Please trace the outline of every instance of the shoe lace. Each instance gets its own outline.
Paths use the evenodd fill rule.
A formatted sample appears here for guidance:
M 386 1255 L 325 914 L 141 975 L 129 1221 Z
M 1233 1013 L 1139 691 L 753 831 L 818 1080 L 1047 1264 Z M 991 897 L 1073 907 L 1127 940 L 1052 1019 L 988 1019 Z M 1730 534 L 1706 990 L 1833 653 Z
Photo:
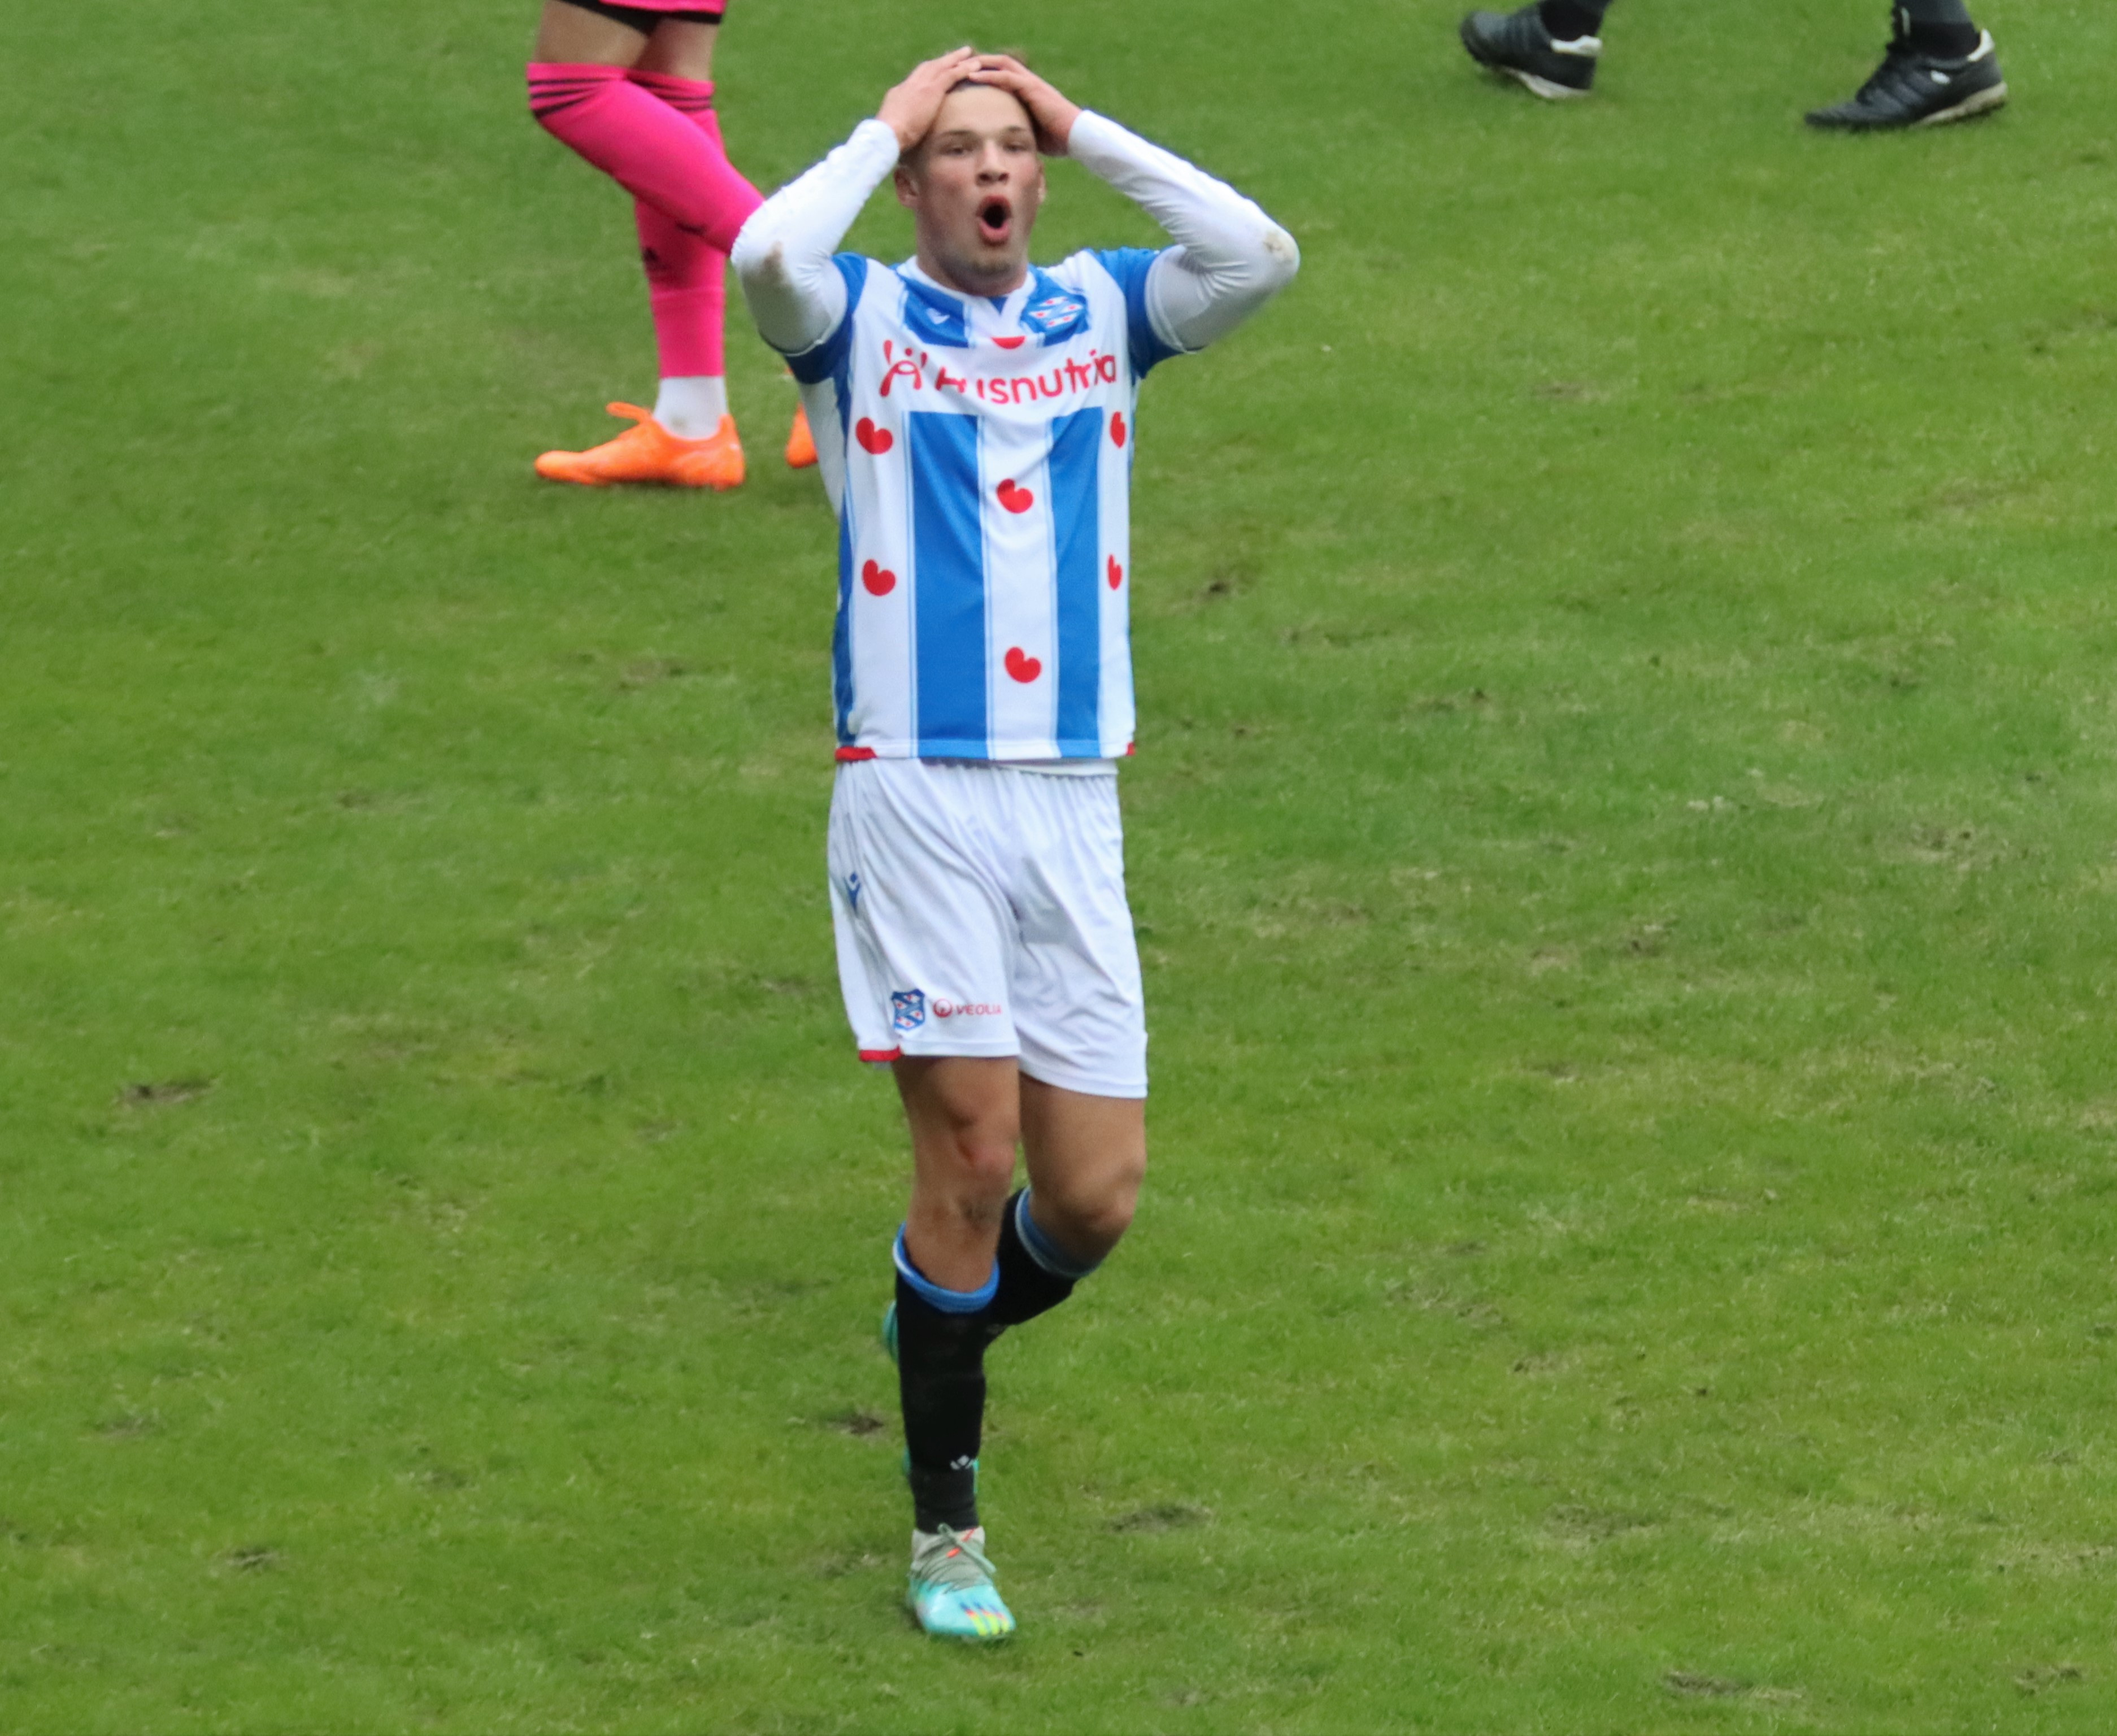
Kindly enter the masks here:
M 933 1541 L 922 1548 L 916 1568 L 920 1579 L 928 1584 L 952 1591 L 963 1591 L 993 1583 L 993 1566 L 977 1544 L 968 1536 L 943 1526 Z

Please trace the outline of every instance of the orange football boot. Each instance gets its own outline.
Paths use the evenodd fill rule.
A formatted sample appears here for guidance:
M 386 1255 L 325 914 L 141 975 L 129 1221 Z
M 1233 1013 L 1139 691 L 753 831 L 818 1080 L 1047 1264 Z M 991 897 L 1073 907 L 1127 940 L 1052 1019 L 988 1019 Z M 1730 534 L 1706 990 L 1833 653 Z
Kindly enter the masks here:
M 610 441 L 583 452 L 550 451 L 540 456 L 534 463 L 537 474 L 551 480 L 597 486 L 621 482 L 651 482 L 724 490 L 741 485 L 745 477 L 745 462 L 732 416 L 724 416 L 713 435 L 690 440 L 673 435 L 654 420 L 651 412 L 630 404 L 613 402 L 607 408 L 611 414 L 632 419 L 635 425 Z
M 814 466 L 818 462 L 818 454 L 804 406 L 797 401 L 795 416 L 785 452 L 786 463 L 791 468 L 799 469 Z

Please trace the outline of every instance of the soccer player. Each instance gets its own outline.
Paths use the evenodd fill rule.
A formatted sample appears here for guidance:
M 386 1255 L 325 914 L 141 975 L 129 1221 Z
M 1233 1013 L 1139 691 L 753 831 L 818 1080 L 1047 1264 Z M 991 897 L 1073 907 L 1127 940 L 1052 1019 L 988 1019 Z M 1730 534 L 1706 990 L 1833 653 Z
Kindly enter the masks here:
M 632 193 L 660 357 L 660 385 L 653 410 L 616 403 L 609 409 L 635 424 L 619 437 L 585 452 L 547 452 L 537 460 L 537 473 L 552 480 L 597 486 L 626 481 L 726 490 L 743 481 L 745 463 L 724 389 L 723 333 L 726 251 L 761 198 L 727 160 L 713 105 L 712 60 L 725 0 L 546 0 L 528 78 L 533 113 L 544 127 Z M 805 421 L 798 412 L 786 457 L 796 467 L 815 460 Z
M 831 155 L 769 200 L 743 230 L 733 261 L 759 328 L 800 380 L 841 531 L 834 668 L 839 762 L 827 851 L 842 987 L 861 1059 L 893 1064 L 914 1151 L 911 1200 L 894 1247 L 895 1303 L 885 1329 L 897 1356 L 915 1522 L 908 1601 L 929 1633 L 984 1639 L 1012 1631 L 986 1554 L 976 1486 L 989 1342 L 1061 1302 L 1107 1255 L 1128 1227 L 1145 1168 L 1146 1038 L 1139 968 L 1123 882 L 1115 762 L 1131 750 L 1129 486 L 1138 384 L 1153 366 L 1227 334 L 1292 279 L 1299 262 L 1294 241 L 1252 203 L 1178 159 L 1073 104 L 1015 60 L 963 49 L 917 67 Z M 1028 264 L 1028 243 L 1046 188 L 1040 154 L 1067 154 L 1145 207 L 1177 243 L 1164 249 L 1083 251 L 1048 269 Z M 896 267 L 834 251 L 877 186 L 891 176 L 916 224 L 916 256 Z M 1010 1195 L 1019 1142 L 1030 1185 Z
M 1898 0 L 1892 11 L 1893 35 L 1879 67 L 1849 100 L 1807 113 L 1807 124 L 1821 129 L 1851 131 L 1893 130 L 1965 120 L 1995 110 L 2009 95 L 1990 35 L 1974 23 L 1962 0 Z M 1462 20 L 1460 36 L 1471 57 L 1548 100 L 1584 96 L 1590 92 L 1601 52 L 1600 26 L 1612 0 L 1534 0 L 1513 13 L 1474 12 Z

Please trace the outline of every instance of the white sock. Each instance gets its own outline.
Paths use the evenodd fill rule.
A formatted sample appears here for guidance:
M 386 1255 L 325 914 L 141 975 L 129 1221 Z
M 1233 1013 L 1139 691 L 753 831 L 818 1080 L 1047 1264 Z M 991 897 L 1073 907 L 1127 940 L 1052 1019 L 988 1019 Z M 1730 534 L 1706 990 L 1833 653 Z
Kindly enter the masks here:
M 702 439 L 713 435 L 728 412 L 724 376 L 702 375 L 662 378 L 653 411 L 654 419 L 669 433 L 680 439 Z

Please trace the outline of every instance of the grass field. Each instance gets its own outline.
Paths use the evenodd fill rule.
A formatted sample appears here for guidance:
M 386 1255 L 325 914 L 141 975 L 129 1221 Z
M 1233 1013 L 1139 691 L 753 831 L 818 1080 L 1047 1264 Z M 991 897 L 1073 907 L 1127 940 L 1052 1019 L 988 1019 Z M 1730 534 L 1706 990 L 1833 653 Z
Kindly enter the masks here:
M 528 123 L 519 85 L 528 4 L 192 1 L 86 31 L 77 7 L 0 13 L 0 1727 L 12 1731 L 2059 1731 L 2117 1723 L 2117 159 L 2106 108 L 2117 17 L 2089 0 L 1992 1 L 2015 105 L 1975 130 L 1852 142 L 1804 136 L 1797 116 L 1866 75 L 1883 30 L 1870 0 L 1621 7 L 1596 100 L 1551 110 L 1474 75 L 1445 2 L 741 3 L 722 44 L 723 112 L 736 159 L 773 186 L 834 143 L 911 59 L 974 35 L 1238 182 L 1299 236 L 1304 275 L 1257 325 L 1148 389 L 1136 513 L 1142 747 L 1123 785 L 1154 1024 L 1155 1169 L 1134 1240 L 1070 1308 L 997 1352 L 985 1509 L 1022 1637 L 994 1653 L 944 1651 L 906 1629 L 891 1374 L 872 1342 L 903 1167 L 891 1089 L 849 1057 L 822 885 L 833 531 L 814 481 L 773 463 L 791 396 L 752 338 L 731 352 L 754 481 L 725 500 L 540 488 L 533 454 L 603 436 L 603 399 L 651 393 L 651 348 L 625 201 Z M 1062 166 L 1040 253 L 1151 237 L 1145 219 Z M 879 205 L 856 239 L 894 255 L 906 231 Z

